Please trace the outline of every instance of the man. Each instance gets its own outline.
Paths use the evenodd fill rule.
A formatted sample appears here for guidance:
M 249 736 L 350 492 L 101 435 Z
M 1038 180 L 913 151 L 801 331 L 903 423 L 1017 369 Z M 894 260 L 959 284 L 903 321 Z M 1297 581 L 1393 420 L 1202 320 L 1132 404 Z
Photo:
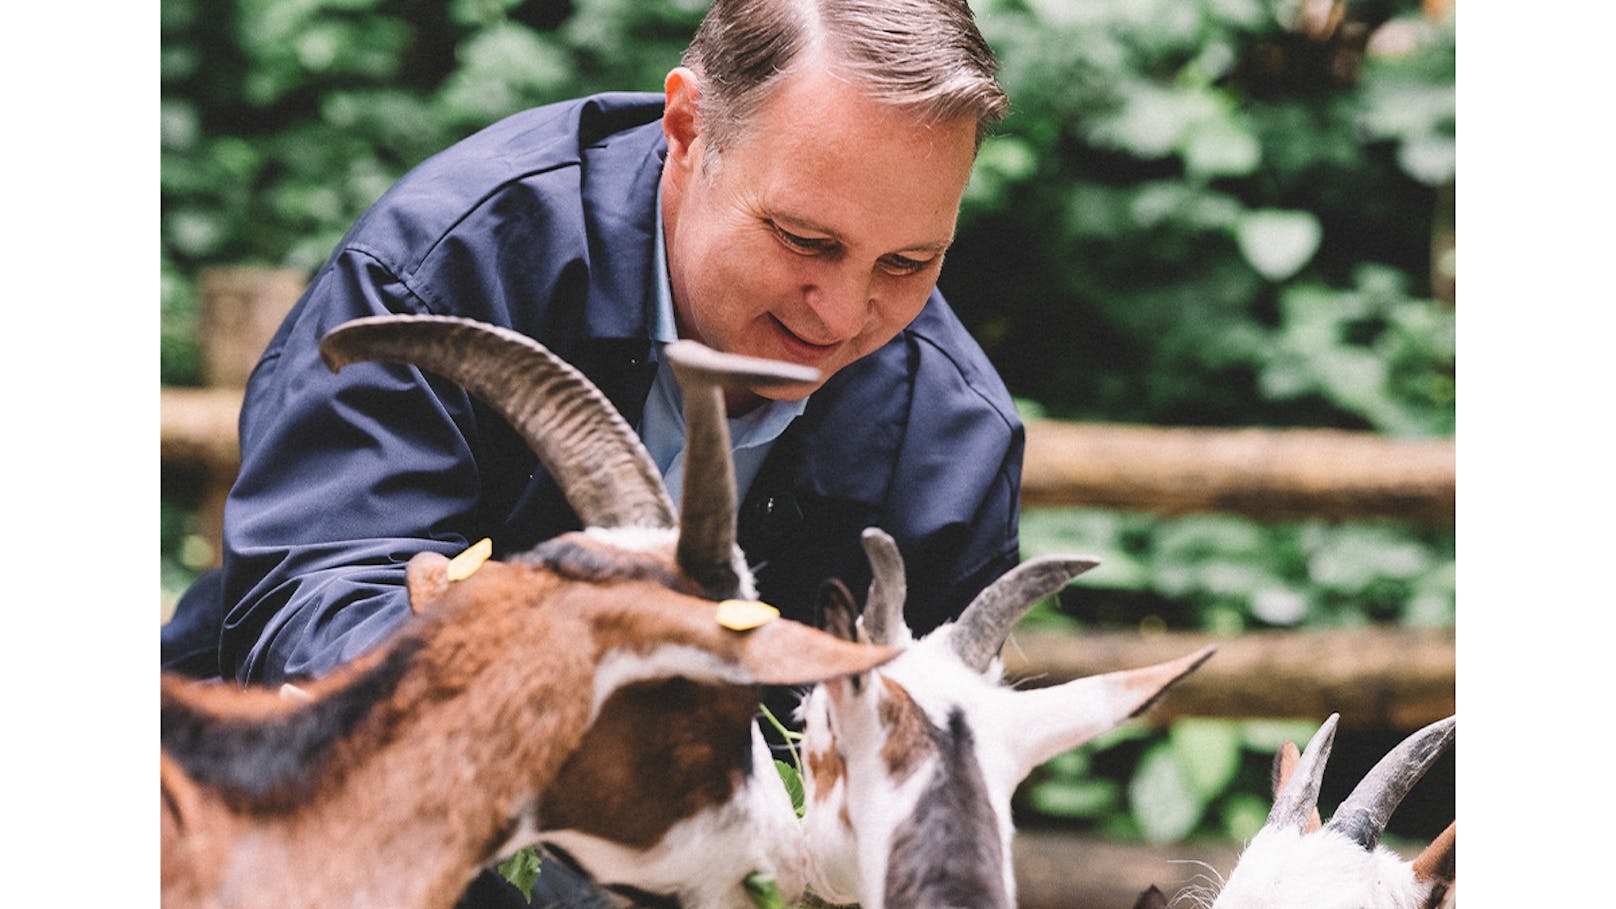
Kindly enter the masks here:
M 164 664 L 260 684 L 321 675 L 379 644 L 410 614 L 402 581 L 405 562 L 424 548 L 452 555 L 486 535 L 506 554 L 578 526 L 552 482 L 505 423 L 446 380 L 371 363 L 331 375 L 318 360 L 318 338 L 348 319 L 385 312 L 458 314 L 533 336 L 587 374 L 640 432 L 677 500 L 683 459 L 677 388 L 661 365 L 660 346 L 684 336 L 723 350 L 814 365 L 823 383 L 729 396 L 742 505 L 738 532 L 764 598 L 790 617 L 813 623 L 813 591 L 832 575 L 861 590 L 869 577 L 858 535 L 880 525 L 896 538 L 909 567 L 909 620 L 919 633 L 955 616 L 978 590 L 1016 563 L 1022 430 L 1002 382 L 935 289 L 977 145 L 1008 103 L 993 76 L 996 66 L 963 0 L 718 0 L 660 95 L 608 94 L 526 111 L 494 125 L 417 167 L 357 222 L 279 330 L 249 384 L 241 418 L 242 468 L 226 509 L 224 567 L 190 590 L 164 633 Z

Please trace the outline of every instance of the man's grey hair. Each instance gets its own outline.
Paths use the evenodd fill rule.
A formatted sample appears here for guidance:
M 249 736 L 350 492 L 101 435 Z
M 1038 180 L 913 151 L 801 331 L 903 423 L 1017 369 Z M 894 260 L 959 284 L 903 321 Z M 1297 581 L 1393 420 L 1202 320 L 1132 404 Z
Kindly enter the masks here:
M 999 63 L 977 28 L 968 0 L 715 0 L 681 61 L 697 75 L 701 91 L 698 107 L 709 152 L 718 152 L 738 139 L 779 82 L 806 60 L 820 60 L 863 90 L 870 99 L 908 109 L 927 119 L 941 121 L 971 116 L 977 121 L 977 145 L 1005 115 L 1009 101 L 995 77 Z

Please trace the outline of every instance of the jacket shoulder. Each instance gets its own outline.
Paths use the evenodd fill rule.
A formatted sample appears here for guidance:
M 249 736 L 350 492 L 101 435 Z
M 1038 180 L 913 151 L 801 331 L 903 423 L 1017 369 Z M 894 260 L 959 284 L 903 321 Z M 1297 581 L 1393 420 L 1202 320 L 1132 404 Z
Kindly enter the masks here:
M 339 248 L 363 250 L 403 274 L 412 270 L 433 248 L 478 210 L 500 203 L 507 193 L 547 174 L 556 174 L 542 200 L 548 204 L 581 206 L 581 181 L 558 173 L 578 168 L 587 153 L 662 117 L 662 95 L 645 93 L 607 93 L 537 107 L 514 114 L 487 127 L 423 161 L 392 186 L 357 221 Z M 527 192 L 513 205 L 527 204 Z
M 940 294 L 934 293 L 922 311 L 900 337 L 906 338 L 913 351 L 915 378 L 915 405 L 920 406 L 931 396 L 945 394 L 957 399 L 955 405 L 1001 422 L 1007 432 L 1018 432 L 1021 425 L 1012 397 L 999 374 L 985 353 Z

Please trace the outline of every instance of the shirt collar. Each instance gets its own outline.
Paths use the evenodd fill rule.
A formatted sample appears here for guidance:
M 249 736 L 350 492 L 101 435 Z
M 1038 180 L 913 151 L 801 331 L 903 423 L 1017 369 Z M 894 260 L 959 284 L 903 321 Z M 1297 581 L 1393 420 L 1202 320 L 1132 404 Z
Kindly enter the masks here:
M 659 189 L 656 193 L 656 206 L 653 255 L 654 289 L 652 308 L 648 321 L 652 341 L 660 347 L 677 339 L 677 331 L 667 261 L 664 230 L 662 195 Z

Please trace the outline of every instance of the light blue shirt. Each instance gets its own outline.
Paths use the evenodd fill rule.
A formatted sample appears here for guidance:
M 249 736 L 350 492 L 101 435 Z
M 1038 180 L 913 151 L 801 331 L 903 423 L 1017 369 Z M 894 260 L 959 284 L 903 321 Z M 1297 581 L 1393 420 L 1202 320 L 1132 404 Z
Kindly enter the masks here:
M 655 289 L 651 326 L 652 354 L 658 369 L 636 431 L 661 472 L 669 494 L 675 503 L 680 501 L 684 466 L 685 428 L 680 388 L 661 349 L 678 336 L 668 275 L 660 192 L 658 192 L 654 251 Z M 767 401 L 744 415 L 727 421 L 733 452 L 738 498 L 742 500 L 771 448 L 790 423 L 806 409 L 806 398 L 796 401 Z

